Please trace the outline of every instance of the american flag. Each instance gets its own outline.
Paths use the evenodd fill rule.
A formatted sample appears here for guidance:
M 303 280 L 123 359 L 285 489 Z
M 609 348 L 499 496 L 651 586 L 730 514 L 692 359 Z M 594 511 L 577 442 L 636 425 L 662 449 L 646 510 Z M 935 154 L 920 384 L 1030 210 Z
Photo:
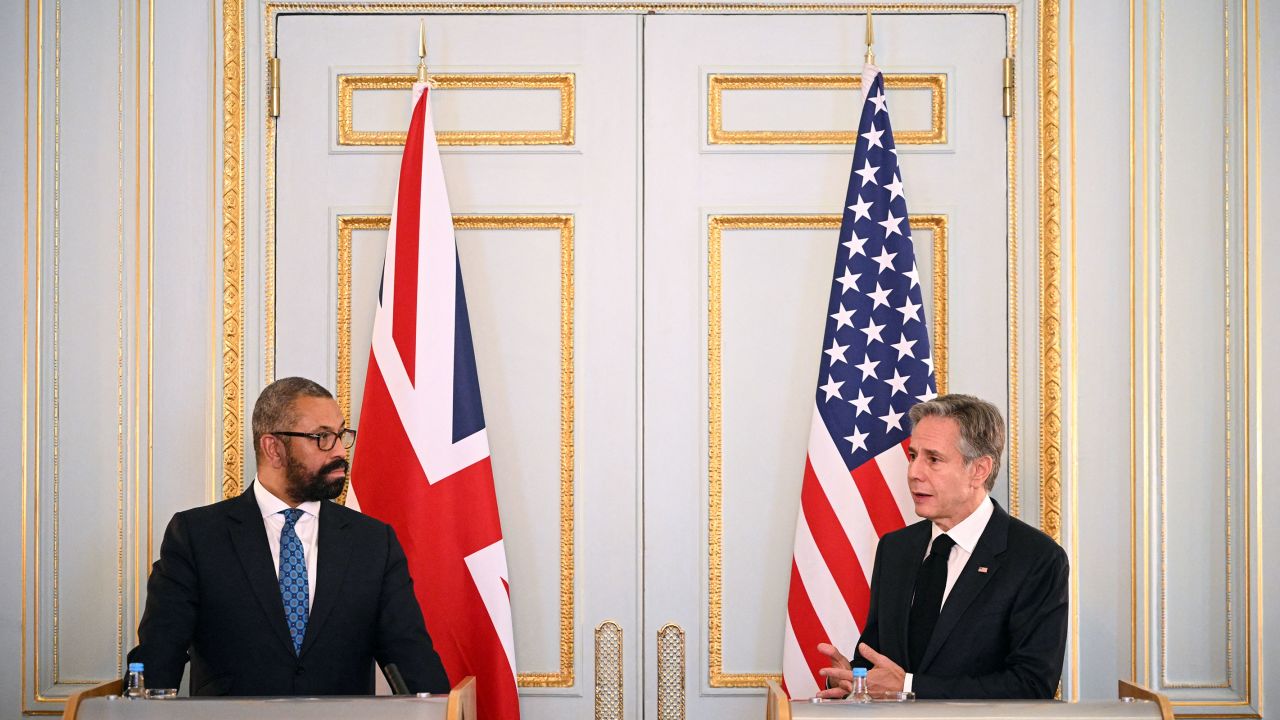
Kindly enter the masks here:
M 830 663 L 815 647 L 828 641 L 850 658 L 867 617 L 872 566 L 879 537 L 901 527 L 916 514 L 906 483 L 909 406 L 937 395 L 905 199 L 880 71 L 868 64 L 862 73 L 863 105 L 837 250 L 806 462 L 791 574 L 784 648 L 784 684 L 792 698 L 812 697 L 823 684 L 817 671 Z
M 513 720 L 519 717 L 512 621 L 506 561 L 466 303 L 444 176 L 431 118 L 427 85 L 414 86 L 414 109 L 403 156 L 376 313 L 348 503 L 392 525 L 405 550 L 426 625 L 452 683 L 475 675 L 479 716 Z

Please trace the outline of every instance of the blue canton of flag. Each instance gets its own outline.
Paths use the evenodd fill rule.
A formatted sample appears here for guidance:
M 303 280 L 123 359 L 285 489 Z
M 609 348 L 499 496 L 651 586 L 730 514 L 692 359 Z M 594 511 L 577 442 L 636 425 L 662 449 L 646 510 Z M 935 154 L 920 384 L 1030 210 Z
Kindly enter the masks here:
M 817 410 L 850 470 L 859 466 L 910 436 L 906 411 L 912 404 L 936 397 L 936 386 L 905 196 L 886 104 L 883 75 L 877 72 L 863 105 L 830 296 L 817 395 Z

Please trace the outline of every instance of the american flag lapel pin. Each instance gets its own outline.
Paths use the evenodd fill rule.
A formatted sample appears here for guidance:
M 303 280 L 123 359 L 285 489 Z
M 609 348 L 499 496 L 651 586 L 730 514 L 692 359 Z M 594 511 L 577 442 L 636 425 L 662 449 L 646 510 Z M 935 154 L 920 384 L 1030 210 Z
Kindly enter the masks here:
M 988 571 L 988 567 L 984 566 L 979 566 L 976 570 L 980 573 L 987 573 Z

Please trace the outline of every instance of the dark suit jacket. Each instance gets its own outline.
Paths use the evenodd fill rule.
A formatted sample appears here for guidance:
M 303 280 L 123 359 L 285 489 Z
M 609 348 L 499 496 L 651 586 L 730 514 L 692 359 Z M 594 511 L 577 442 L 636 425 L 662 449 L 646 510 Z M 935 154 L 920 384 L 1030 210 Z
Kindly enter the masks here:
M 238 497 L 176 514 L 169 524 L 149 580 L 146 607 L 138 629 L 139 645 L 129 652 L 129 661 L 145 663 L 146 683 L 152 687 L 179 687 L 185 663 L 191 659 L 191 695 L 354 695 L 374 693 L 374 661 L 397 664 L 411 692 L 448 692 L 448 679 L 426 631 L 402 549 L 389 525 L 337 504 L 323 501 L 318 518 L 318 557 L 313 602 L 300 654 L 295 654 L 287 627 L 279 587 L 259 506 L 251 488 Z
M 913 692 L 920 698 L 1052 698 L 1059 683 L 1064 656 L 1068 618 L 1068 560 L 1062 548 L 1044 533 L 1010 516 L 997 504 L 988 524 L 944 604 L 924 657 L 914 668 L 907 666 L 908 620 L 916 576 L 931 536 L 931 521 L 922 521 L 884 536 L 878 545 L 870 590 L 871 600 L 867 624 L 860 640 L 913 673 Z M 870 667 L 870 662 L 857 653 L 853 666 Z

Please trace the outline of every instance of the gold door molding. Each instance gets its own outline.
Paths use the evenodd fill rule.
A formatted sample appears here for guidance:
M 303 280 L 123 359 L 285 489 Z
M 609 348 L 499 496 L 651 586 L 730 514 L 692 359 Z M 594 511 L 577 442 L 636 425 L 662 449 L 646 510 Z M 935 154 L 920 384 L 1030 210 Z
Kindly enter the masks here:
M 723 671 L 723 511 L 722 338 L 722 281 L 723 233 L 727 230 L 839 230 L 842 216 L 838 214 L 809 215 L 713 215 L 708 217 L 707 282 L 708 454 L 708 622 L 709 686 L 719 688 L 764 687 L 769 680 L 781 681 L 781 675 L 766 673 L 727 673 Z M 948 220 L 945 214 L 912 215 L 908 223 L 913 230 L 929 230 L 932 235 L 931 279 L 933 327 L 929 327 L 938 393 L 945 394 L 947 379 L 947 337 L 948 299 L 946 294 L 948 258 Z M 1016 353 L 1016 345 L 1010 342 L 1010 358 Z M 1016 475 L 1016 467 L 1010 466 L 1011 477 Z
M 559 636 L 558 669 L 550 672 L 519 672 L 516 679 L 520 687 L 572 687 L 574 683 L 575 611 L 574 595 L 575 581 L 574 529 L 575 459 L 574 411 L 575 405 L 574 346 L 574 216 L 567 214 L 533 215 L 461 215 L 453 215 L 454 231 L 479 230 L 557 230 L 560 236 L 560 415 L 560 535 Z M 336 335 L 337 379 L 336 396 L 344 416 L 349 418 L 351 406 L 351 329 L 352 235 L 355 230 L 390 230 L 390 215 L 340 215 L 337 219 L 337 282 Z
M 860 88 L 861 76 L 849 74 L 736 74 L 714 73 L 708 75 L 707 115 L 708 121 L 707 143 L 712 145 L 829 144 L 854 144 L 857 138 L 856 130 L 724 130 L 723 96 L 725 92 L 745 90 L 837 90 L 854 91 Z M 947 143 L 947 76 L 943 73 L 884 73 L 885 90 L 928 90 L 930 94 L 930 127 L 926 130 L 894 130 L 893 136 L 897 145 L 934 145 Z
M 556 89 L 561 100 L 558 130 L 492 130 L 488 131 L 438 130 L 435 137 L 439 146 L 516 146 L 557 145 L 572 146 L 575 141 L 576 78 L 574 73 L 442 73 L 429 75 L 430 87 L 438 90 L 461 89 L 511 90 Z M 407 136 L 407 131 L 359 130 L 354 127 L 354 93 L 363 90 L 410 90 L 417 78 L 415 74 L 380 74 L 374 75 L 342 74 L 337 77 L 338 119 L 338 144 L 344 146 L 402 146 Z
M 1039 80 L 1032 105 L 1039 146 L 1035 167 L 1038 205 L 1036 224 L 1039 258 L 1038 322 L 1040 326 L 1038 406 L 1043 432 L 1039 434 L 1040 526 L 1054 538 L 1061 540 L 1061 416 L 1064 408 L 1061 387 L 1061 218 L 1058 37 L 1061 11 L 1059 0 L 1038 0 L 1035 10 L 1038 33 L 1034 39 Z M 222 136 L 223 152 L 222 368 L 224 497 L 239 493 L 244 470 L 244 445 L 243 264 L 245 255 L 243 139 L 246 107 L 243 39 L 246 16 L 245 0 L 222 0 L 223 70 Z M 266 2 L 261 17 L 265 40 L 263 63 L 274 55 L 275 21 L 281 13 L 491 13 L 495 14 L 544 13 L 695 14 L 699 13 L 858 14 L 871 10 L 880 13 L 999 13 L 1006 18 L 1006 55 L 1017 58 L 1018 6 L 1011 4 L 966 5 L 944 4 L 840 4 L 693 3 L 674 6 L 659 3 L 541 4 L 498 4 L 422 3 L 353 5 L 283 2 Z M 1008 232 L 1008 260 L 1011 273 L 1018 267 L 1017 114 L 1007 120 Z M 274 121 L 265 117 L 268 166 L 267 208 L 273 207 L 274 151 Z M 1009 427 L 1020 427 L 1018 365 L 1010 365 Z M 1016 277 L 1010 276 L 1009 331 L 1016 338 L 1019 323 Z M 267 213 L 267 287 L 274 268 L 274 215 Z M 266 377 L 273 376 L 273 310 L 267 307 Z M 1009 467 L 1021 466 L 1016 432 L 1010 434 Z M 1010 511 L 1020 513 L 1020 491 L 1010 478 Z

